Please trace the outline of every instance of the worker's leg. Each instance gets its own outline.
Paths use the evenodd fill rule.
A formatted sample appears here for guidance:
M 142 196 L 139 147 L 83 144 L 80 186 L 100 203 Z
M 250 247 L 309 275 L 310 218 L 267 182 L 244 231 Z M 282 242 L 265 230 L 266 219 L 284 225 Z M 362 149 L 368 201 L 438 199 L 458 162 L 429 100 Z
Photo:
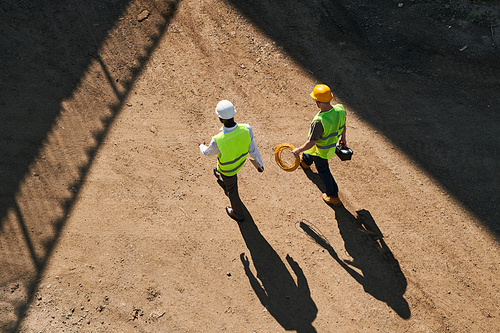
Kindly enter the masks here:
M 224 182 L 222 178 L 222 174 L 216 169 L 218 168 L 214 168 L 213 171 L 219 185 L 220 186 L 225 190 L 225 186 Z
M 327 196 L 332 197 L 338 197 L 338 187 L 330 171 L 329 166 L 328 160 L 321 158 L 317 156 L 312 156 L 317 170 L 319 175 L 323 182 L 325 186 L 325 192 Z
M 229 197 L 231 204 L 232 209 L 238 218 L 244 218 L 244 212 L 243 205 L 239 196 L 238 190 L 237 179 L 237 175 L 229 176 L 221 175 L 225 186 L 225 194 Z
M 301 165 L 304 169 L 308 169 L 313 162 L 313 156 L 308 154 L 303 153 L 302 156 L 301 161 Z

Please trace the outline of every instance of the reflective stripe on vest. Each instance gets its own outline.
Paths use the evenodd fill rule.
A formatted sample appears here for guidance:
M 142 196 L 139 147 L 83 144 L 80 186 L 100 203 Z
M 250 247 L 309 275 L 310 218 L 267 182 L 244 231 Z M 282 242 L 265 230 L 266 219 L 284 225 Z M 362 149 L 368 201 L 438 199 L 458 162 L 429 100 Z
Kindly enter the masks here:
M 340 136 L 345 128 L 345 124 L 346 114 L 345 110 L 341 104 L 337 104 L 330 110 L 326 112 L 320 112 L 313 118 L 313 122 L 317 120 L 321 121 L 324 131 L 322 135 L 313 147 L 305 152 L 307 154 L 318 156 L 325 159 L 329 159 L 335 156 L 335 148 Z
M 341 135 L 345 126 L 345 124 L 338 129 L 340 130 L 333 133 L 332 133 L 325 137 L 320 137 L 321 140 L 325 141 L 333 137 L 337 137 L 337 139 L 334 143 L 327 145 L 319 145 L 316 143 L 317 147 L 321 149 L 326 149 L 330 148 L 335 147 L 338 141 L 339 133 L 339 131 Z
M 217 170 L 227 176 L 231 176 L 237 173 L 242 168 L 245 163 L 251 141 L 251 139 L 249 131 L 245 124 L 236 126 L 238 127 L 229 133 L 222 132 L 213 137 L 216 142 L 220 152 L 218 158 Z

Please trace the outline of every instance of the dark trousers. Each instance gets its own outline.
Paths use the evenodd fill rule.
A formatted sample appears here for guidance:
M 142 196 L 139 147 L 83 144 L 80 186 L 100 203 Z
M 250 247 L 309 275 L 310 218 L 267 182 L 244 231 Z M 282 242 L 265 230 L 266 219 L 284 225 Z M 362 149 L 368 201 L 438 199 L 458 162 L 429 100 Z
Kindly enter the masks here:
M 232 176 L 227 176 L 220 174 L 222 178 L 223 182 L 225 186 L 225 192 L 229 199 L 233 210 L 237 217 L 244 218 L 244 211 L 243 204 L 239 196 L 238 189 L 237 178 L 236 174 Z
M 319 175 L 322 181 L 325 186 L 325 192 L 327 196 L 332 197 L 338 197 L 338 187 L 330 171 L 329 166 L 328 160 L 317 156 L 307 154 L 303 154 L 302 161 L 308 165 L 310 165 L 314 162 Z

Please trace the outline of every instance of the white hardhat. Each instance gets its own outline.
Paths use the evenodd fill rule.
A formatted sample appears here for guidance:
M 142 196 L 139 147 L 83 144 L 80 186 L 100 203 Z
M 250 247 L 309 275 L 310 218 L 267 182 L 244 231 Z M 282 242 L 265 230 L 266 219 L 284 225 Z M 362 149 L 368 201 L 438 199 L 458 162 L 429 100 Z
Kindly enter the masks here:
M 233 105 L 230 101 L 226 100 L 221 100 L 217 105 L 215 111 L 219 118 L 224 119 L 230 119 L 235 117 L 236 111 Z

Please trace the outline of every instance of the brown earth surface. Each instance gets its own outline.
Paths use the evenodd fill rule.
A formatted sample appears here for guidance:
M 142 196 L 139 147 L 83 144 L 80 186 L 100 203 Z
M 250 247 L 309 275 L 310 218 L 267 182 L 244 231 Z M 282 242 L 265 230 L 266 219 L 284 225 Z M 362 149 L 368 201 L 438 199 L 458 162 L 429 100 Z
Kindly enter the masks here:
M 499 1 L 459 1 L 205 0 L 163 1 L 153 0 L 109 1 L 3 0 L 0 4 L 0 120 L 0 252 L 0 332 L 499 332 L 500 202 L 500 40 Z M 341 208 L 330 207 L 321 200 L 322 185 L 314 171 L 284 172 L 273 163 L 274 147 L 281 143 L 302 144 L 317 108 L 308 95 L 316 83 L 327 83 L 348 112 L 347 140 L 354 153 L 352 161 L 330 160 L 330 166 L 340 188 Z M 217 159 L 201 155 L 196 143 L 218 133 L 220 126 L 213 109 L 220 99 L 231 99 L 238 111 L 235 121 L 251 124 L 266 167 L 260 174 L 249 163 L 238 173 L 240 194 L 248 212 L 244 223 L 235 223 L 223 210 L 229 202 L 211 174 Z M 377 239 L 370 232 L 379 231 L 384 237 Z

